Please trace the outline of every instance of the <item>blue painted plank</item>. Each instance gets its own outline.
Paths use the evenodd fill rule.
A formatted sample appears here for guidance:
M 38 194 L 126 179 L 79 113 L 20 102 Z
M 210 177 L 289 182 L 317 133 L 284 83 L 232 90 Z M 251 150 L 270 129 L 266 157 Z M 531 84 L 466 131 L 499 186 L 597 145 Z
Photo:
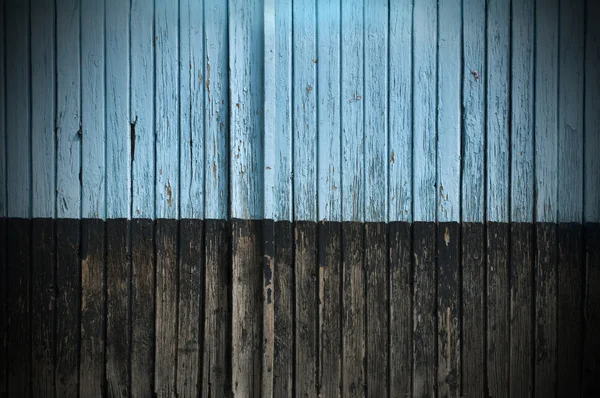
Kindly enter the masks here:
M 229 86 L 231 102 L 231 111 L 230 166 L 231 218 L 261 219 L 263 215 L 263 160 L 262 156 L 263 82 L 263 12 L 262 0 L 245 1 L 233 0 L 229 4 L 229 64 L 231 80 Z
M 129 109 L 130 98 L 129 69 L 129 3 L 121 0 L 106 0 L 106 144 L 106 210 L 108 218 L 130 218 L 131 174 L 131 131 Z M 177 119 L 172 119 L 173 124 Z
M 204 94 L 204 50 L 203 1 L 182 0 L 180 4 L 179 16 L 180 26 L 180 51 L 179 68 L 180 112 L 179 116 L 180 130 L 180 218 L 204 218 Z
M 485 140 L 485 87 L 487 80 L 487 73 L 485 62 L 486 41 L 481 39 L 485 37 L 486 29 L 486 10 L 485 3 L 477 0 L 464 0 L 463 7 L 463 73 L 462 80 L 463 100 L 463 132 L 461 206 L 461 221 L 468 222 L 484 222 L 484 208 L 485 176 L 483 172 L 484 168 Z
M 264 219 L 276 219 L 277 209 L 275 203 L 276 192 L 275 185 L 275 176 L 277 175 L 276 162 L 276 146 L 275 142 L 277 138 L 276 127 L 276 83 L 277 79 L 276 66 L 276 46 L 277 42 L 276 37 L 276 4 L 275 0 L 264 0 L 264 151 L 263 155 L 264 169 Z M 263 385 L 271 386 L 273 381 L 263 381 Z
M 487 220 L 494 222 L 509 222 L 509 126 L 509 97 L 510 23 L 510 0 L 489 0 L 487 14 L 487 36 L 486 40 L 487 50 L 487 92 L 486 96 L 487 162 L 486 188 L 487 196 Z
M 106 170 L 105 147 L 106 143 L 105 112 L 105 61 L 104 20 L 105 6 L 104 1 L 90 0 L 81 0 L 81 19 L 83 28 L 81 34 L 82 68 L 81 72 L 82 92 L 82 159 L 82 217 L 89 218 L 106 218 Z
M 153 4 L 144 0 L 131 0 L 131 77 L 130 102 L 131 106 L 129 120 L 135 126 L 134 147 L 132 151 L 132 217 L 138 218 L 155 218 L 155 169 L 154 98 L 155 91 L 154 68 L 154 26 L 150 21 L 154 21 L 154 13 Z
M 544 222 L 556 222 L 558 207 L 558 170 L 557 166 L 558 146 L 558 40 L 558 0 L 548 0 L 544 5 L 536 7 L 536 35 L 535 96 L 535 190 L 536 194 L 535 213 L 535 221 Z
M 600 2 L 593 0 L 587 0 L 587 22 L 585 80 L 585 184 L 585 207 L 584 222 L 600 222 L 600 171 L 600 155 L 600 108 L 600 26 L 597 22 L 600 18 Z
M 29 43 L 29 1 L 13 0 L 8 0 L 6 4 L 6 84 L 6 114 L 7 154 L 6 158 L 7 166 L 7 209 L 8 217 L 19 217 L 26 218 L 31 216 L 31 203 L 30 199 L 31 187 L 30 146 L 31 142 L 30 119 L 30 91 L 29 68 L 30 64 Z
M 510 194 L 511 198 L 510 221 L 515 222 L 533 222 L 533 211 L 534 197 L 533 193 L 534 181 L 533 140 L 534 127 L 533 122 L 534 94 L 533 90 L 534 76 L 534 0 L 515 0 L 512 4 L 512 37 L 511 46 L 512 54 L 511 77 L 511 169 Z
M 436 185 L 436 102 L 437 50 L 437 1 L 433 0 L 415 1 L 413 13 L 413 59 L 414 65 L 413 90 L 413 221 L 436 221 L 437 192 Z
M 229 186 L 229 149 L 228 145 L 229 133 L 229 122 L 228 51 L 228 16 L 226 4 L 220 0 L 205 0 L 205 38 L 206 64 L 204 69 L 205 83 L 205 152 L 204 166 L 205 170 L 205 199 L 206 205 L 205 214 L 208 219 L 224 219 L 228 218 Z
M 178 119 L 179 115 L 178 48 L 178 7 L 174 7 L 170 0 L 156 0 L 155 5 L 155 75 L 156 83 L 155 102 L 155 121 L 156 157 L 155 162 L 156 178 L 156 218 L 178 219 L 179 215 L 179 138 Z
M 560 6 L 559 67 L 558 150 L 558 222 L 582 222 L 583 212 L 583 150 L 584 68 L 584 0 L 569 1 L 565 6 Z
M 363 4 L 362 0 L 343 1 L 342 8 L 342 38 L 341 61 L 342 67 L 341 80 L 342 102 L 341 106 L 342 116 L 342 217 L 343 221 L 364 221 L 365 176 L 364 171 L 364 67 L 363 63 L 364 47 L 364 33 Z
M 6 79 L 1 77 L 5 76 L 5 40 L 0 40 L 0 157 L 0 217 L 7 217 L 7 156 L 6 145 L 7 141 L 6 128 L 6 98 Z M 6 37 L 5 26 L 5 0 L 0 0 L 0 33 L 1 31 L 4 39 Z
M 390 3 L 389 60 L 389 129 L 389 221 L 412 221 L 413 211 L 412 204 L 413 200 L 412 195 L 412 128 L 413 124 L 412 103 L 413 99 L 412 72 L 413 64 L 412 49 L 413 33 L 412 29 L 413 19 L 413 0 L 394 1 Z
M 389 12 L 387 0 L 365 0 L 364 9 L 365 16 L 364 69 L 365 73 L 364 100 L 365 173 L 365 221 L 387 221 L 388 211 L 388 67 L 388 16 Z
M 318 102 L 317 106 L 318 124 L 318 210 L 317 208 L 319 220 L 342 221 L 341 156 L 341 64 L 340 60 L 341 38 L 341 23 L 340 0 L 325 0 L 317 2 L 318 31 L 317 40 L 317 70 Z
M 438 17 L 439 31 L 438 40 L 438 72 L 437 81 L 438 85 L 437 128 L 437 220 L 441 222 L 460 221 L 460 203 L 461 121 L 461 32 L 461 0 L 439 2 Z
M 294 2 L 293 7 L 293 132 L 294 157 L 293 166 L 294 220 L 317 221 L 317 134 L 316 130 L 317 120 L 316 54 L 316 4 L 312 2 Z
M 42 0 L 33 0 L 31 4 L 31 97 L 31 127 L 32 139 L 31 143 L 32 165 L 32 217 L 51 218 L 55 216 L 56 205 L 55 170 L 55 136 L 54 132 L 56 111 L 55 104 L 56 99 L 55 92 L 56 75 L 55 64 L 55 48 L 54 3 Z
M 57 218 L 79 218 L 81 214 L 80 182 L 79 178 L 81 162 L 81 111 L 80 50 L 80 0 L 57 0 L 56 4 L 57 52 L 57 132 L 57 177 Z

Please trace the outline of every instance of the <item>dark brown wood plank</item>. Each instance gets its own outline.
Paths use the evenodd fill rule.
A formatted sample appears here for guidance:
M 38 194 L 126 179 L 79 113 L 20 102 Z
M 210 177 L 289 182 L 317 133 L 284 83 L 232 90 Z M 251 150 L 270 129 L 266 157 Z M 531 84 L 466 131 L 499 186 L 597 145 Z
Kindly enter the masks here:
M 152 396 L 154 385 L 154 366 L 155 318 L 155 272 L 154 239 L 154 221 L 147 219 L 136 219 L 131 221 L 131 333 L 131 396 L 135 398 Z
M 558 329 L 557 344 L 558 350 L 557 357 L 558 365 L 557 396 L 562 397 L 570 396 L 577 397 L 581 396 L 582 367 L 583 309 L 583 295 L 584 291 L 583 276 L 583 225 L 575 223 L 559 223 L 557 235 L 558 245 Z
M 198 397 L 200 392 L 201 357 L 203 338 L 201 327 L 203 326 L 204 272 L 204 224 L 202 220 L 194 220 L 186 219 L 180 221 L 179 287 L 179 298 L 177 372 L 177 391 L 178 397 Z
M 462 224 L 461 239 L 462 253 L 461 257 L 462 269 L 462 352 L 461 395 L 467 397 L 485 397 L 486 324 L 485 311 L 485 224 L 466 222 Z
M 417 397 L 434 397 L 436 386 L 436 283 L 435 277 L 436 271 L 435 255 L 436 245 L 436 227 L 434 223 L 424 222 L 415 222 L 413 226 L 414 252 L 413 250 L 414 262 L 413 330 L 413 395 Z
M 412 323 L 413 316 L 412 301 L 412 256 L 412 225 L 407 222 L 392 222 L 389 227 L 390 283 L 390 384 L 391 395 L 396 395 L 400 397 L 412 397 L 412 338 L 413 334 Z
M 7 366 L 7 397 L 26 397 L 30 395 L 31 357 L 30 345 L 29 292 L 30 288 L 31 220 L 21 219 L 7 219 L 6 223 L 7 245 L 6 303 L 7 307 L 7 352 L 6 356 Z M 66 369 L 62 366 L 61 371 Z
M 509 340 L 509 307 L 510 301 L 509 278 L 509 224 L 489 222 L 487 226 L 487 296 L 486 300 L 487 314 L 487 368 L 488 396 L 502 398 L 507 398 L 509 394 L 509 361 L 510 357 Z
M 52 219 L 34 219 L 32 223 L 31 288 L 31 332 L 32 368 L 31 381 L 32 395 L 38 397 L 53 397 L 55 388 L 54 383 L 54 359 L 55 341 L 54 337 L 55 297 L 55 240 L 54 223 Z
M 0 307 L 0 340 L 1 338 L 0 347 L 2 355 L 0 355 L 0 396 L 6 396 L 7 394 L 7 340 L 7 297 L 6 293 L 7 289 L 6 281 L 7 273 L 6 240 L 6 218 L 2 217 L 0 219 L 0 298 L 1 302 Z
M 317 255 L 318 251 L 317 238 L 317 226 L 315 222 L 303 221 L 296 221 L 295 226 L 295 289 L 296 293 L 295 310 L 296 317 L 295 322 L 295 373 L 296 395 L 306 397 L 317 396 L 318 334 L 317 336 L 319 311 L 318 302 L 318 264 Z
M 156 221 L 156 331 L 155 354 L 155 392 L 158 397 L 174 397 L 176 385 L 177 343 L 177 322 L 178 310 L 177 306 L 178 262 L 178 220 L 160 219 Z
M 261 393 L 262 331 L 263 322 L 262 317 L 262 294 L 263 276 L 261 222 L 252 220 L 239 220 L 235 219 L 231 221 L 232 231 L 232 270 L 233 274 L 232 295 L 232 386 L 234 396 L 253 397 L 259 397 Z
M 387 397 L 389 385 L 389 371 L 388 367 L 389 359 L 389 346 L 388 342 L 389 334 L 389 301 L 388 297 L 389 291 L 387 224 L 383 222 L 365 224 L 365 255 L 364 259 L 366 279 L 366 310 L 367 362 L 366 366 L 367 396 L 372 397 Z
M 81 221 L 82 232 L 81 237 L 81 247 L 82 299 L 81 312 L 80 397 L 86 397 L 103 396 L 105 392 L 104 382 L 105 378 L 105 329 L 106 325 L 105 314 L 105 224 L 102 220 L 94 219 L 86 219 Z
M 275 224 L 273 220 L 264 220 L 262 233 L 263 241 L 263 264 L 264 270 L 263 295 L 262 299 L 263 303 L 263 350 L 261 391 L 263 396 L 273 397 L 274 347 L 275 340 L 274 291 L 274 282 L 273 278 L 275 258 L 274 226 Z
M 460 396 L 461 365 L 460 360 L 461 356 L 460 347 L 461 340 L 460 319 L 460 258 L 459 254 L 460 242 L 460 231 L 459 224 L 454 222 L 443 222 L 438 224 L 437 235 L 437 267 L 438 271 L 437 284 L 437 357 L 438 364 L 437 381 L 438 393 L 440 397 L 456 397 Z
M 527 397 L 531 395 L 533 384 L 533 343 L 532 339 L 534 328 L 533 321 L 533 258 L 534 252 L 533 227 L 532 223 L 511 223 L 510 240 L 510 292 L 511 296 L 510 321 L 510 397 Z
M 600 329 L 600 223 L 586 223 L 585 228 L 585 248 L 586 278 L 587 282 L 585 304 L 585 334 L 584 357 L 583 384 L 583 397 L 600 397 L 600 340 L 597 333 Z
M 365 330 L 365 279 L 363 264 L 364 246 L 364 224 L 356 222 L 343 222 L 342 227 L 342 241 L 343 281 L 342 333 L 343 343 L 342 376 L 343 384 L 342 389 L 344 397 L 363 397 L 365 393 L 366 378 L 365 371 L 365 357 L 366 353 Z
M 340 222 L 322 222 L 318 224 L 319 244 L 320 283 L 319 292 L 320 297 L 319 346 L 320 353 L 319 358 L 319 376 L 318 380 L 321 397 L 341 397 L 342 336 L 341 329 L 342 320 L 341 315 L 342 311 L 341 282 L 341 266 L 342 261 L 341 240 L 342 229 Z
M 202 396 L 219 398 L 229 396 L 231 391 L 231 314 L 230 310 L 231 280 L 230 255 L 230 233 L 228 223 L 223 220 L 205 220 L 205 227 L 205 310 L 203 366 L 202 391 Z
M 538 223 L 535 227 L 536 250 L 535 261 L 535 353 L 534 367 L 535 371 L 534 377 L 535 383 L 534 389 L 536 397 L 543 398 L 556 396 L 556 357 L 557 349 L 556 342 L 557 318 L 557 240 L 556 223 Z

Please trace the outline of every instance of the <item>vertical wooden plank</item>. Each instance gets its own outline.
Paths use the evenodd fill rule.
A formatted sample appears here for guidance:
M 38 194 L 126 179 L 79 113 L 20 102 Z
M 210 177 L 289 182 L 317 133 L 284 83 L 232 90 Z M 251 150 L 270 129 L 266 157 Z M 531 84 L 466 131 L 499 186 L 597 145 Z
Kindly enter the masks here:
M 534 389 L 535 397 L 551 397 L 556 396 L 557 364 L 557 322 L 557 228 L 555 223 L 536 223 L 535 228 L 536 249 L 535 256 L 535 273 L 534 277 L 535 283 L 535 332 L 534 339 L 535 343 L 534 378 L 535 382 Z
M 79 218 L 81 214 L 81 184 L 80 180 L 81 166 L 81 89 L 80 26 L 81 12 L 79 0 L 56 0 L 56 70 L 57 74 L 56 154 L 57 158 L 56 171 L 56 216 L 60 218 Z
M 342 396 L 347 397 L 364 397 L 366 390 L 366 379 L 365 358 L 366 354 L 365 331 L 365 277 L 363 265 L 364 224 L 357 222 L 343 222 L 342 227 L 342 321 Z
M 107 193 L 106 188 L 106 111 L 105 104 L 115 99 L 106 97 L 105 67 L 105 45 L 112 46 L 105 41 L 105 1 L 85 0 L 81 2 L 81 22 L 82 26 L 81 35 L 81 126 L 82 130 L 81 147 L 81 173 L 82 217 L 97 218 L 105 218 Z M 109 92 L 114 95 L 114 88 Z
M 461 389 L 461 339 L 460 316 L 461 283 L 460 276 L 460 247 L 461 241 L 459 224 L 455 222 L 442 222 L 438 224 L 437 237 L 437 365 L 437 391 L 440 396 L 447 397 L 459 397 Z
M 132 125 L 131 129 L 132 195 L 132 218 L 155 218 L 155 134 L 154 107 L 156 89 L 155 68 L 154 4 L 144 0 L 131 0 L 130 9 L 130 50 L 130 110 L 129 121 Z M 141 397 L 146 395 L 146 390 L 139 390 Z M 142 315 L 139 320 L 145 321 Z M 133 394 L 136 390 L 134 382 Z M 139 282 L 143 285 L 144 278 Z
M 81 274 L 80 253 L 80 220 L 64 218 L 56 219 L 56 332 L 55 395 L 63 397 L 77 397 L 79 392 L 79 382 L 78 375 L 80 345 Z
M 510 358 L 509 341 L 509 305 L 510 301 L 509 268 L 509 224 L 505 223 L 489 222 L 487 226 L 486 242 L 487 248 L 487 298 L 486 302 L 487 310 L 487 350 L 486 360 L 488 396 L 507 398 L 509 394 L 509 362 Z
M 585 223 L 585 258 L 586 292 L 584 314 L 585 326 L 585 332 L 583 372 L 583 385 L 582 390 L 583 396 L 600 396 L 600 383 L 597 376 L 600 374 L 600 343 L 594 331 L 600 329 L 600 244 L 600 223 Z
M 274 282 L 273 278 L 275 258 L 275 240 L 274 236 L 275 230 L 273 219 L 264 219 L 263 224 L 262 236 L 263 238 L 263 265 L 264 269 L 263 274 L 263 331 L 262 358 L 261 395 L 268 397 L 273 397 L 274 379 L 274 367 L 275 333 L 274 292 Z M 265 213 L 267 206 L 265 202 Z M 268 159 L 265 154 L 265 161 Z M 267 18 L 266 12 L 264 17 Z
M 204 221 L 196 219 L 186 219 L 180 221 L 179 277 L 178 306 L 178 333 L 177 342 L 178 346 L 177 365 L 177 395 L 181 397 L 196 397 L 200 395 L 201 358 L 203 338 L 201 327 L 203 323 L 203 311 L 204 287 L 203 283 L 204 269 Z
M 26 397 L 31 395 L 31 365 L 30 324 L 30 304 L 29 300 L 30 288 L 31 221 L 26 219 L 9 218 L 6 222 L 6 311 L 7 342 L 6 357 L 7 374 L 6 387 L 7 396 L 15 396 Z
M 461 226 L 461 238 L 462 296 L 462 348 L 461 396 L 484 396 L 487 387 L 485 371 L 486 367 L 486 302 L 485 298 L 486 292 L 485 267 L 486 263 L 485 254 L 486 228 L 482 223 L 464 222 Z
M 7 271 L 8 267 L 7 258 L 7 241 L 6 226 L 7 222 L 6 217 L 0 217 L 0 298 L 2 299 L 0 320 L 1 334 L 0 338 L 2 339 L 0 347 L 2 354 L 2 358 L 0 358 L 0 394 L 7 395 L 7 389 L 8 348 L 7 341 L 8 310 L 7 283 Z M 0 6 L 4 5 L 2 2 Z
M 416 222 L 413 225 L 413 254 L 414 258 L 413 307 L 413 339 L 412 356 L 413 360 L 412 371 L 413 378 L 412 383 L 413 396 L 435 396 L 436 382 L 436 281 L 435 277 L 436 273 L 435 253 L 436 245 L 436 227 L 434 223 Z
M 155 357 L 154 392 L 159 397 L 172 397 L 176 395 L 177 333 L 178 305 L 177 301 L 178 285 L 178 258 L 179 226 L 177 220 L 169 219 L 157 219 L 156 224 L 155 246 L 156 260 L 156 314 Z
M 334 397 L 341 397 L 342 371 L 342 316 L 341 275 L 342 253 L 341 239 L 342 235 L 342 224 L 338 222 L 321 222 L 318 227 L 319 243 L 320 282 L 319 290 L 320 306 L 319 311 L 320 315 L 319 336 L 319 372 L 318 383 L 321 396 Z
M 388 232 L 387 222 L 365 223 L 365 234 L 364 253 L 366 293 L 366 347 L 367 359 L 366 368 L 367 396 L 374 397 L 385 397 L 392 392 L 389 388 L 389 299 Z
M 342 217 L 342 221 L 364 221 L 365 200 L 364 151 L 364 67 L 363 63 L 364 47 L 364 35 L 363 0 L 354 0 L 343 3 L 341 13 L 342 21 L 341 34 L 342 38 L 341 49 L 341 62 L 343 66 L 341 71 L 342 131 L 341 145 L 342 159 Z
M 413 161 L 412 168 L 414 173 L 412 182 L 413 192 L 413 216 L 415 221 L 434 221 L 436 217 L 437 190 L 436 171 L 436 94 L 437 64 L 437 2 L 433 0 L 415 2 L 413 13 L 413 95 L 412 99 L 413 109 Z
M 155 258 L 154 221 L 147 219 L 133 219 L 131 223 L 131 397 L 144 397 L 151 396 L 153 392 L 154 382 L 155 303 Z
M 225 220 L 205 220 L 205 296 L 204 339 L 202 389 L 202 396 L 219 397 L 228 397 L 231 392 L 231 314 L 230 305 L 231 283 L 230 253 L 231 237 L 229 227 Z
M 105 292 L 105 222 L 97 219 L 83 219 L 81 223 L 81 284 L 82 288 L 81 319 L 81 348 L 80 357 L 81 363 L 79 371 L 80 375 L 80 396 L 93 397 L 99 397 L 105 395 L 105 332 L 106 322 L 105 315 L 106 311 Z
M 0 217 L 7 217 L 7 136 L 6 113 L 7 107 L 6 78 L 0 78 L 0 154 L 2 154 L 2 159 L 0 159 Z M 5 40 L 0 40 L 0 76 L 6 76 L 6 45 Z M 7 0 L 0 0 L 0 30 L 6 39 L 5 23 L 6 9 L 5 4 Z M 5 366 L 5 364 L 0 371 L 0 392 L 4 392 L 5 384 Z M 0 363 L 4 364 L 4 361 L 0 361 Z

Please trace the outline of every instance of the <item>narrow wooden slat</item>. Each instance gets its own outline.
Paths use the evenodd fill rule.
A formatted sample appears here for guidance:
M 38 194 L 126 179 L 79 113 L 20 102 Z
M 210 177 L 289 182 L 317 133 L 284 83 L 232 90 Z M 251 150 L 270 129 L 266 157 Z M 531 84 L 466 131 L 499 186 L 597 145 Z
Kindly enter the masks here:
M 178 308 L 179 314 L 178 318 L 177 357 L 177 393 L 179 397 L 196 397 L 200 395 L 201 358 L 203 338 L 202 331 L 204 316 L 203 317 L 204 283 L 204 220 L 190 219 L 180 220 L 179 279 Z
M 1 341 L 0 348 L 2 355 L 0 359 L 0 394 L 7 395 L 7 364 L 8 348 L 7 344 L 8 306 L 7 288 L 8 288 L 6 281 L 8 265 L 7 260 L 7 242 L 6 227 L 7 221 L 5 217 L 0 217 L 0 299 L 2 299 L 2 304 L 0 304 L 0 327 L 1 332 L 0 337 Z
M 56 352 L 55 375 L 56 396 L 67 397 L 77 397 L 79 390 L 78 370 L 79 364 L 80 342 L 81 272 L 80 263 L 80 221 L 75 219 L 62 219 L 56 219 Z
M 319 314 L 320 319 L 319 328 L 319 371 L 318 382 L 320 395 L 324 397 L 341 397 L 342 369 L 342 334 L 341 330 L 342 312 L 341 279 L 342 250 L 341 241 L 342 224 L 338 222 L 321 222 L 318 227 L 319 243 L 319 254 L 320 276 L 319 295 L 320 299 Z
M 262 299 L 263 303 L 263 341 L 262 350 L 263 354 L 262 359 L 261 394 L 267 397 L 273 397 L 274 368 L 275 330 L 274 295 L 274 274 L 273 276 L 275 261 L 275 225 L 273 219 L 264 219 L 263 224 L 262 236 L 263 238 L 263 295 Z
M 0 152 L 2 159 L 0 162 L 0 217 L 4 218 L 7 217 L 7 155 L 7 144 L 6 105 L 7 101 L 6 84 L 6 79 L 0 79 Z M 6 76 L 6 45 L 5 40 L 0 40 L 0 76 Z M 0 0 L 0 31 L 6 36 L 5 25 L 6 5 L 6 0 Z M 6 366 L 2 365 L 0 372 L 0 392 L 5 393 L 5 374 Z M 0 360 L 0 364 L 5 364 L 4 360 Z
M 156 305 L 155 320 L 156 329 L 155 340 L 155 358 L 154 391 L 158 397 L 174 397 L 176 390 L 177 339 L 177 328 L 178 306 L 177 300 L 178 278 L 178 246 L 179 238 L 178 221 L 171 219 L 158 219 L 156 223 L 155 247 L 156 259 L 156 292 L 155 301 Z
M 535 330 L 534 391 L 536 397 L 551 397 L 556 396 L 557 366 L 557 292 L 557 229 L 555 223 L 538 223 L 535 227 L 536 246 L 535 259 L 535 273 L 534 277 L 535 283 Z
M 410 223 L 404 222 L 392 222 L 389 227 L 390 295 L 389 299 L 390 303 L 390 336 L 389 341 L 390 359 L 390 391 L 401 397 L 412 397 L 412 377 L 413 330 L 412 325 L 413 316 L 412 287 L 413 279 L 412 268 L 412 227 Z
M 296 392 L 300 396 L 317 396 L 317 385 L 318 339 L 317 333 L 318 327 L 318 268 L 317 255 L 318 251 L 317 240 L 317 223 L 308 221 L 296 221 L 294 231 L 295 250 L 294 254 L 295 270 L 294 278 L 295 284 L 295 372 L 294 376 Z
M 460 251 L 461 241 L 459 224 L 454 222 L 443 222 L 438 224 L 437 237 L 437 363 L 437 392 L 444 397 L 460 397 L 461 385 L 461 353 L 460 302 L 461 297 L 460 262 Z
M 486 367 L 486 291 L 485 268 L 486 262 L 485 255 L 486 229 L 483 223 L 476 223 L 466 222 L 461 225 L 461 233 L 462 303 L 462 349 L 461 396 L 472 397 L 484 396 L 487 387 L 485 383 L 486 377 L 485 373 Z
M 99 397 L 105 394 L 105 332 L 106 322 L 105 315 L 106 311 L 105 292 L 105 222 L 97 219 L 83 219 L 81 223 L 81 294 L 82 298 L 81 311 L 81 347 L 80 358 L 81 362 L 79 372 L 80 376 L 80 397 Z
M 364 224 L 356 222 L 343 222 L 342 227 L 342 344 L 343 349 L 342 358 L 342 396 L 347 397 L 363 397 L 365 393 L 366 378 L 364 361 L 366 353 L 365 330 L 365 292 L 363 260 Z
M 231 312 L 230 308 L 231 286 L 231 255 L 230 249 L 231 245 L 229 225 L 223 220 L 205 220 L 205 227 L 205 304 L 203 357 L 202 396 L 219 398 L 229 396 L 231 391 Z
M 364 261 L 366 284 L 366 351 L 367 355 L 366 368 L 367 397 L 385 397 L 392 392 L 389 388 L 389 346 L 388 342 L 389 334 L 389 281 L 388 256 L 388 232 L 386 223 L 365 223 Z
M 586 291 L 584 315 L 585 325 L 585 331 L 583 379 L 583 396 L 594 397 L 600 396 L 600 382 L 598 376 L 600 373 L 600 343 L 595 332 L 596 330 L 600 330 L 600 244 L 600 223 L 586 223 L 585 228 L 585 259 Z
M 154 386 L 155 310 L 155 258 L 154 221 L 147 219 L 133 219 L 131 223 L 131 397 L 147 397 L 152 395 Z

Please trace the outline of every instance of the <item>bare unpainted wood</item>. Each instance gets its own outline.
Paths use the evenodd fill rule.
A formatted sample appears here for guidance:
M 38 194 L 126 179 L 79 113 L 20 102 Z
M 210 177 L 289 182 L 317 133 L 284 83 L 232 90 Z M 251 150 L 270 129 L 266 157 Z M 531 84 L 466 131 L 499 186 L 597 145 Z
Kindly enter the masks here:
M 600 330 L 600 223 L 587 223 L 585 226 L 585 273 L 586 277 L 585 318 L 585 331 L 583 381 L 583 396 L 600 396 L 600 380 L 597 375 L 600 375 L 600 342 L 595 331 Z
M 273 277 L 275 258 L 275 244 L 274 231 L 275 225 L 273 220 L 264 220 L 262 233 L 263 239 L 263 299 L 263 346 L 261 390 L 263 396 L 268 397 L 273 397 L 274 358 L 275 330 L 274 297 L 274 284 Z
M 0 326 L 1 330 L 0 339 L 1 339 L 0 348 L 3 354 L 0 360 L 0 394 L 6 395 L 7 379 L 7 344 L 8 318 L 7 320 L 8 310 L 7 284 L 6 282 L 8 265 L 7 261 L 6 238 L 6 218 L 0 218 L 0 299 L 2 300 L 2 304 L 0 304 Z

